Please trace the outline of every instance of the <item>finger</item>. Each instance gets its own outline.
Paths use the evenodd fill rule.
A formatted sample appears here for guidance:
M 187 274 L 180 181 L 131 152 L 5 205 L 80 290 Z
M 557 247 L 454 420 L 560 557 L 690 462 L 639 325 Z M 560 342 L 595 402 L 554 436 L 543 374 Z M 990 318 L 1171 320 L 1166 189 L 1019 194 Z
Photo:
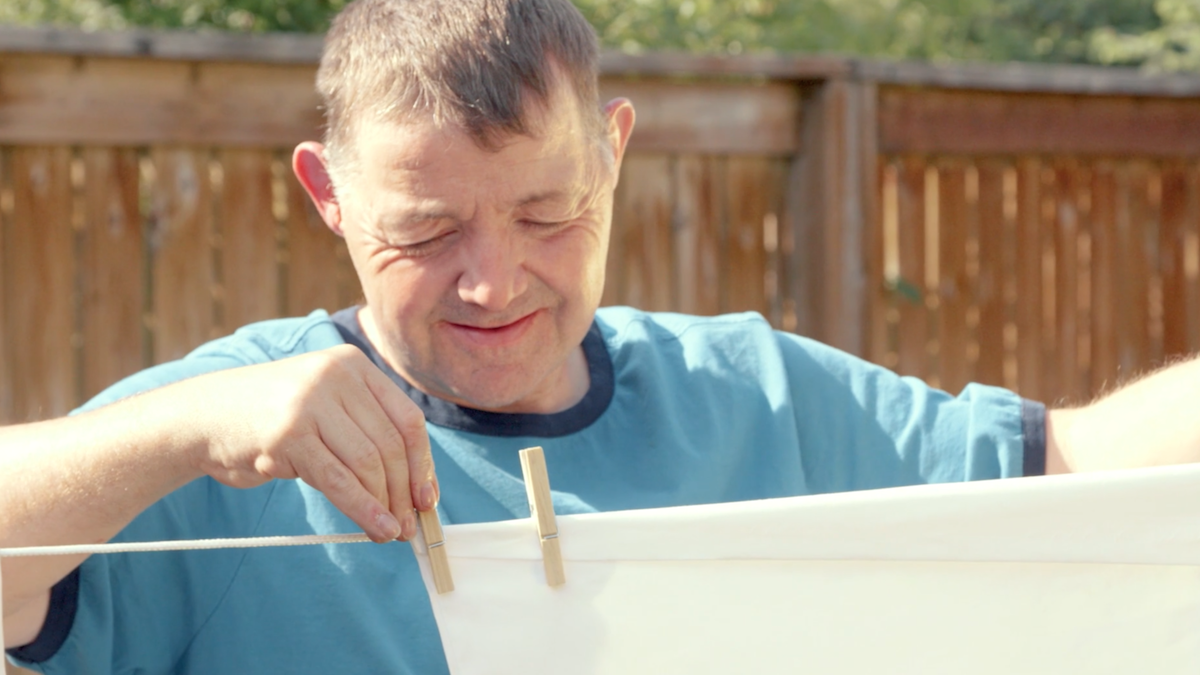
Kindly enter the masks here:
M 420 510 L 430 510 L 436 506 L 439 496 L 438 487 L 424 415 L 412 400 L 381 373 L 377 372 L 367 378 L 368 385 L 382 408 L 401 435 L 406 452 L 408 487 L 413 497 L 413 504 Z
M 318 428 L 321 440 L 325 445 L 355 476 L 366 490 L 381 503 L 388 504 L 388 489 L 381 450 L 364 431 L 354 419 L 352 414 L 346 409 L 338 408 L 323 416 L 319 423 Z
M 358 479 L 324 444 L 314 437 L 299 443 L 293 448 L 292 463 L 301 479 L 325 495 L 334 506 L 354 522 L 376 542 L 394 541 L 402 534 L 400 524 L 385 506 L 365 489 Z
M 348 400 L 348 411 L 358 426 L 372 441 L 378 452 L 385 492 L 381 500 L 401 523 L 403 540 L 411 539 L 416 534 L 416 521 L 413 496 L 410 489 L 406 444 L 402 435 L 368 388 L 364 385 L 360 400 Z
M 416 535 L 417 522 L 414 510 L 415 494 L 410 491 L 410 486 L 406 444 L 403 435 L 388 415 L 367 383 L 366 378 L 371 371 L 379 372 L 374 366 L 367 364 L 364 379 L 359 381 L 360 387 L 353 392 L 346 392 L 347 409 L 357 425 L 366 433 L 379 451 L 386 490 L 384 501 L 401 524 L 403 539 L 407 540 Z M 419 418 L 417 422 L 424 424 L 419 410 L 413 406 L 413 413 Z

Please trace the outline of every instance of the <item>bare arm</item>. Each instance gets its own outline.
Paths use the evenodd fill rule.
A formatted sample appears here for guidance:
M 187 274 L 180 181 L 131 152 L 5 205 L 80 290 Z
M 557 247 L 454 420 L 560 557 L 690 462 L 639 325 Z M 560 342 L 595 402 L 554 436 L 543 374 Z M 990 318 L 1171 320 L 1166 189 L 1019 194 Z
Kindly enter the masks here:
M 1200 462 L 1200 357 L 1163 369 L 1085 407 L 1050 411 L 1047 416 L 1047 473 L 1059 473 L 1145 467 Z
M 354 347 L 344 346 L 277 362 L 223 371 L 181 382 L 71 418 L 0 428 L 0 548 L 107 541 L 150 505 L 193 479 L 207 475 L 233 487 L 252 487 L 276 478 L 301 478 L 324 494 L 377 542 L 415 535 L 414 507 L 426 510 L 436 505 L 437 491 L 422 414 L 412 402 Z M 3 560 L 6 648 L 33 641 L 45 620 L 50 588 L 82 562 L 82 557 L 7 559 Z

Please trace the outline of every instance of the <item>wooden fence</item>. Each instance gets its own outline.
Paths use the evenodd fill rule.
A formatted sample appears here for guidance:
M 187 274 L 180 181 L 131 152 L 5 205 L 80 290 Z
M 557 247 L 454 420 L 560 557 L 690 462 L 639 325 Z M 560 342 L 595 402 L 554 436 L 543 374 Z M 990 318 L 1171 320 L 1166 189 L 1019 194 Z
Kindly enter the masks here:
M 608 54 L 603 61 L 603 93 L 633 98 L 640 116 L 617 196 L 605 302 L 702 314 L 755 309 L 774 322 L 955 391 L 970 380 L 1001 384 L 1043 401 L 1081 401 L 1132 374 L 1200 345 L 1200 78 L 1142 76 L 1098 69 L 935 67 L 780 57 L 722 59 Z M 0 29 L 0 422 L 60 415 L 127 373 L 183 354 L 198 344 L 254 320 L 345 306 L 358 299 L 356 280 L 341 243 L 322 226 L 287 168 L 291 146 L 320 134 L 312 77 L 320 43 L 312 38 L 73 33 Z

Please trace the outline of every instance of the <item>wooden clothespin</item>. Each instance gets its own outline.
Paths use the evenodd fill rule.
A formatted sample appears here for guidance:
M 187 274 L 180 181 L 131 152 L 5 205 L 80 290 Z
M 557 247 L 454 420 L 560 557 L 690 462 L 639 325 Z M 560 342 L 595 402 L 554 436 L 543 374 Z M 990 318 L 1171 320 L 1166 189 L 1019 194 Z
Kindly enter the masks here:
M 532 517 L 537 527 L 543 558 L 546 580 L 549 586 L 554 587 L 565 584 L 565 575 L 550 487 L 543 450 L 540 446 L 522 450 L 519 454 Z
M 436 508 L 428 511 L 417 511 L 418 517 L 422 534 L 428 555 L 435 588 L 440 595 L 454 591 L 454 585 L 450 570 L 447 553 L 445 548 L 444 535 Z

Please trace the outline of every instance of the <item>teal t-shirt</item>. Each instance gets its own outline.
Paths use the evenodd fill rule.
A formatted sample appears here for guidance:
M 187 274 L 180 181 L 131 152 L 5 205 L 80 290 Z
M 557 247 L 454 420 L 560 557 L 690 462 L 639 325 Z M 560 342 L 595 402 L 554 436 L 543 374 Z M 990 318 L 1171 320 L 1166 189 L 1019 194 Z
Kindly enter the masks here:
M 200 348 L 186 358 L 143 371 L 110 388 L 84 407 L 91 408 L 205 372 L 276 360 L 349 342 L 360 346 L 425 412 L 442 494 L 439 510 L 445 524 L 524 518 L 529 514 L 517 451 L 536 444 L 544 447 L 558 514 L 747 500 L 938 482 L 1000 478 L 1040 472 L 1044 461 L 1044 408 L 1002 389 L 971 384 L 957 398 L 805 338 L 775 331 L 755 313 L 705 318 L 606 307 L 599 312 L 584 345 L 592 382 L 585 399 L 567 411 L 551 415 L 491 413 L 463 408 L 423 395 L 388 368 L 363 335 L 352 310 L 254 324 Z M 54 589 L 48 621 L 34 644 L 9 652 L 18 662 L 41 672 L 80 675 L 119 673 L 443 673 L 447 671 L 433 615 L 409 545 L 395 542 L 272 549 L 200 551 L 93 556 Z M 115 540 L 128 541 L 355 532 L 354 524 L 302 481 L 279 481 L 242 491 L 202 478 L 171 494 L 136 518 Z

